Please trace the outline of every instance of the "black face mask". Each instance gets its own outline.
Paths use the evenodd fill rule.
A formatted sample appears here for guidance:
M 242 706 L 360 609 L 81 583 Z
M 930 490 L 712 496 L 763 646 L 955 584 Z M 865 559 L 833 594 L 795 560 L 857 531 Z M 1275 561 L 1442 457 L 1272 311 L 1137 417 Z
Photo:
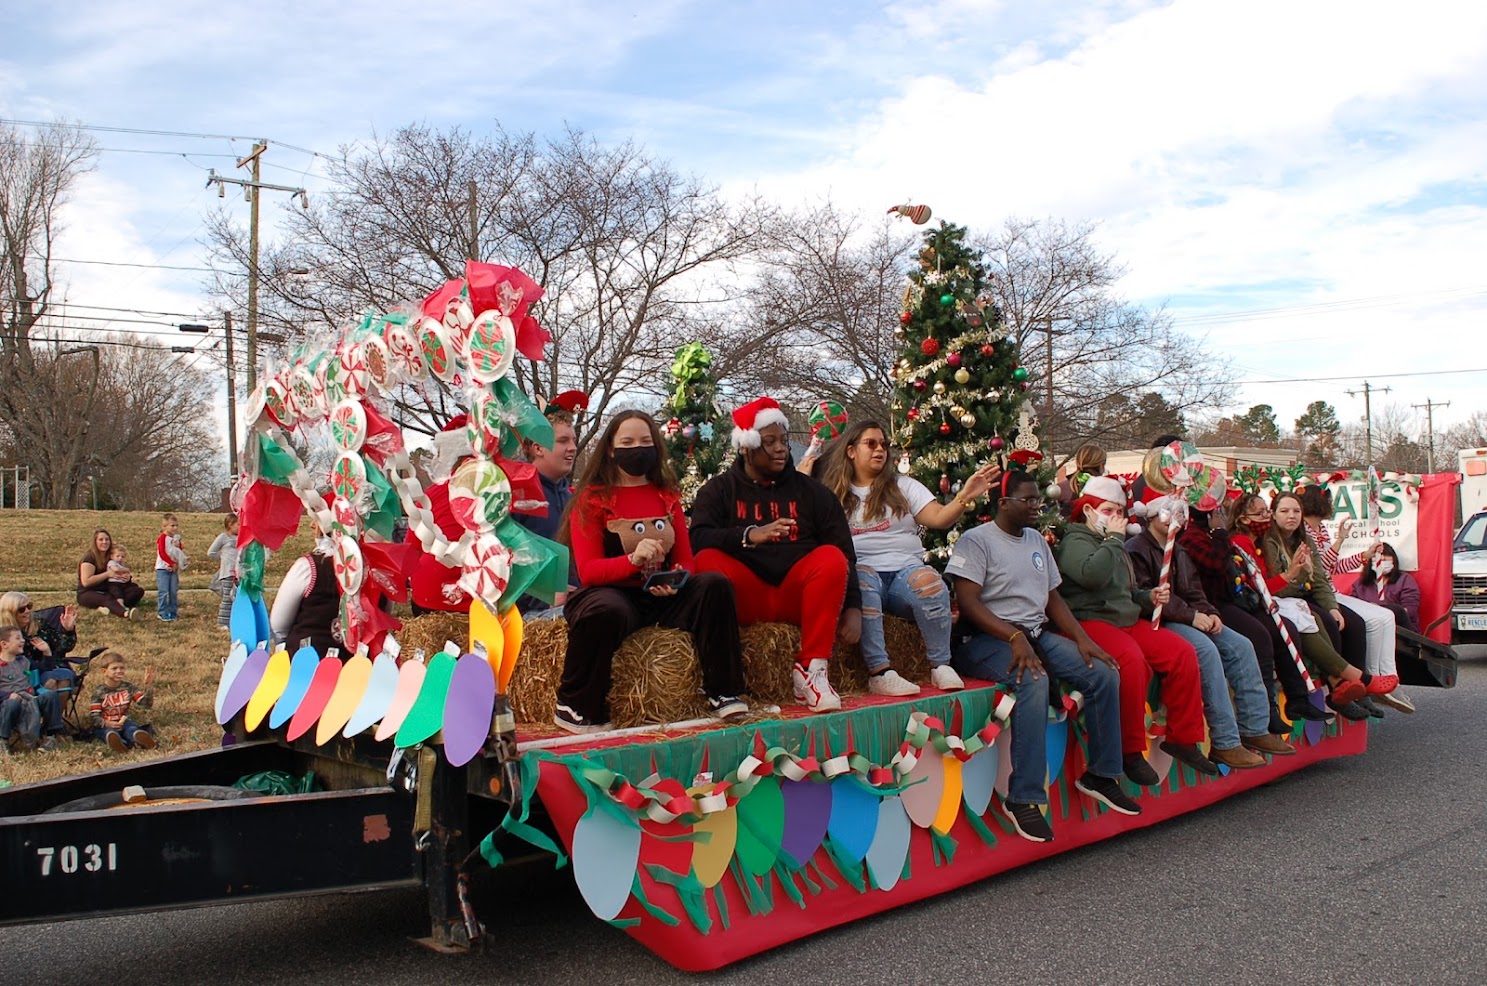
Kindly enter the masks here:
M 613 457 L 620 470 L 633 477 L 647 477 L 659 464 L 659 450 L 654 446 L 631 446 L 613 449 Z

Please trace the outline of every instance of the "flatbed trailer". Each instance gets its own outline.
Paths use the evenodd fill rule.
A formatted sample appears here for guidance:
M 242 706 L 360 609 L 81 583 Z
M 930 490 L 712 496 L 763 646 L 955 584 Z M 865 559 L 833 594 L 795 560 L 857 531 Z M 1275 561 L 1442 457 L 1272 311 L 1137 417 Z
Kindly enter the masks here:
M 961 693 L 927 692 L 912 699 L 852 698 L 838 714 L 813 716 L 789 707 L 778 717 L 735 726 L 684 724 L 618 736 L 505 738 L 463 767 L 452 767 L 432 744 L 400 751 L 362 736 L 317 746 L 307 738 L 288 743 L 282 735 L 0 791 L 0 925 L 331 893 L 422 887 L 428 902 L 431 947 L 463 951 L 483 933 L 467 892 L 477 872 L 542 846 L 560 864 L 568 860 L 590 909 L 681 969 L 710 970 L 821 930 L 931 896 L 1043 858 L 1201 808 L 1324 759 L 1364 752 L 1367 732 L 1364 724 L 1296 725 L 1297 755 L 1210 780 L 1154 755 L 1162 785 L 1141 791 L 1141 817 L 1111 813 L 1073 788 L 1084 763 L 1084 728 L 1075 708 L 1049 718 L 1049 811 L 1055 842 L 1035 845 L 1012 834 L 994 800 L 1009 768 L 1001 689 L 974 686 Z M 212 799 L 240 778 L 267 770 L 315 774 L 324 789 L 313 793 Z M 113 799 L 131 785 L 157 795 L 204 793 L 209 800 L 118 809 L 78 800 Z

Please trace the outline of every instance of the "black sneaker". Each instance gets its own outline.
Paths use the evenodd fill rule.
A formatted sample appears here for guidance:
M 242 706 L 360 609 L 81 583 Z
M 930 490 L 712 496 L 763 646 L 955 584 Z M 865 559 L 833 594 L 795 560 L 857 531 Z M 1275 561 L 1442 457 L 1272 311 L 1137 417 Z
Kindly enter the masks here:
M 1344 718 L 1353 721 L 1362 721 L 1371 717 L 1365 708 L 1355 701 L 1346 703 L 1334 704 L 1333 700 L 1329 697 L 1327 701 L 1328 706 L 1333 709 Z
M 1210 776 L 1219 776 L 1218 767 L 1194 744 L 1179 744 L 1168 741 L 1164 741 L 1161 745 L 1162 750 L 1200 773 Z
M 1355 702 L 1373 718 L 1383 719 L 1385 716 L 1384 710 L 1375 702 L 1373 697 L 1367 695 Z
M 1296 699 L 1287 699 L 1286 710 L 1288 716 L 1293 722 L 1298 719 L 1323 722 L 1329 717 L 1325 711 L 1316 708 L 1308 699 L 1300 698 Z
M 1038 843 L 1053 842 L 1054 834 L 1040 807 L 1036 804 L 1003 802 L 1003 811 L 1010 820 L 1018 834 L 1025 839 Z
M 1101 802 L 1113 810 L 1122 814 L 1134 816 L 1142 813 L 1141 806 L 1121 790 L 1118 781 L 1087 772 L 1074 784 L 1078 790 Z
M 1125 756 L 1123 762 L 1123 771 L 1127 779 L 1138 786 L 1149 787 L 1159 784 L 1160 778 L 1142 754 L 1134 753 Z
M 1291 732 L 1290 728 L 1282 717 L 1278 707 L 1272 702 L 1270 710 L 1267 732 L 1274 735 L 1283 736 L 1287 735 Z
M 749 707 L 741 698 L 734 696 L 710 696 L 705 700 L 713 716 L 720 719 L 728 719 L 742 716 L 748 713 Z
M 605 731 L 613 728 L 611 722 L 595 722 L 579 714 L 566 705 L 557 705 L 554 721 L 559 728 L 575 734 L 584 734 Z

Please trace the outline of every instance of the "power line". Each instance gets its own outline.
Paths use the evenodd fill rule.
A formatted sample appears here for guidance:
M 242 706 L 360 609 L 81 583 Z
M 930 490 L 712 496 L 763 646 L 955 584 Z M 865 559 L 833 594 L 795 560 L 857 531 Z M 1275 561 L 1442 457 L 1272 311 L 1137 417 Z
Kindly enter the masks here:
M 217 134 L 121 127 L 76 123 L 34 121 L 0 118 L 0 125 L 21 126 L 44 128 L 58 128 L 113 133 L 237 141 L 257 141 L 265 138 L 240 135 Z M 338 159 L 317 151 L 280 141 L 267 141 L 278 146 L 298 152 L 332 160 Z
M 187 318 L 199 318 L 199 313 L 188 313 L 167 311 L 149 310 L 138 308 L 113 307 L 73 302 L 68 301 L 51 307 L 56 308 L 60 313 L 72 308 L 81 308 L 91 310 L 129 313 L 141 315 L 149 315 L 172 316 Z
M 1356 374 L 1339 376 L 1296 378 L 1239 380 L 1218 381 L 1219 385 L 1242 385 L 1333 382 L 1342 381 L 1351 381 L 1356 379 Z M 1481 368 L 1426 371 L 1400 372 L 1388 374 L 1370 374 L 1371 378 L 1398 378 L 1483 373 L 1487 373 L 1487 367 Z
M 193 272 L 222 273 L 213 268 L 202 267 L 139 263 L 95 260 L 87 260 L 52 258 L 54 263 L 64 263 L 135 268 L 187 271 Z

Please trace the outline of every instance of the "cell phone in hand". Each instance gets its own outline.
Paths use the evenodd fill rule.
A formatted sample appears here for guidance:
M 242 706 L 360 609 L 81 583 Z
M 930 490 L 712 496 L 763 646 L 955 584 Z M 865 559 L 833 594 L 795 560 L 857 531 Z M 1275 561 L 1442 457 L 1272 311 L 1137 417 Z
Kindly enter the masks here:
M 689 573 L 686 569 L 662 570 L 652 574 L 643 582 L 642 589 L 649 592 L 653 587 L 668 586 L 679 589 L 686 583 L 689 577 Z

